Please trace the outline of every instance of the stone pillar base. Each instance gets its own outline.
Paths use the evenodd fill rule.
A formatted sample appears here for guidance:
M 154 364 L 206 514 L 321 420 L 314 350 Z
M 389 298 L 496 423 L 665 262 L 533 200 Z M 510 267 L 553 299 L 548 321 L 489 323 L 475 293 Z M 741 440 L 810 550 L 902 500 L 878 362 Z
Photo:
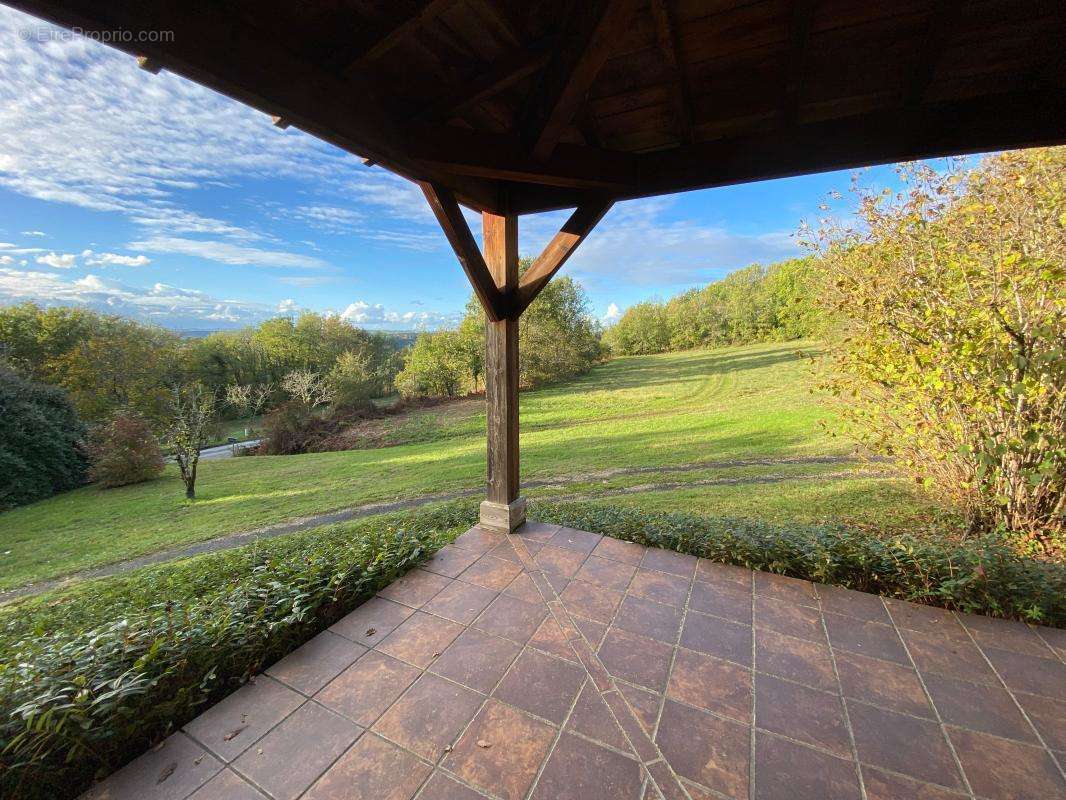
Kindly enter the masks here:
M 498 503 L 486 500 L 480 504 L 480 526 L 496 532 L 512 533 L 526 521 L 526 500 L 521 496 L 508 504 Z

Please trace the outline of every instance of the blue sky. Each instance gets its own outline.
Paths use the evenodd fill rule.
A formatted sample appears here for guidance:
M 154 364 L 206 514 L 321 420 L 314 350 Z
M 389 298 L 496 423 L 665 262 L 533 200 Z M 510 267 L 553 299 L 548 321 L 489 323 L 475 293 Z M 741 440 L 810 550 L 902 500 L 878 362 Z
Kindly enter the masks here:
M 234 327 L 302 308 L 338 313 L 367 328 L 435 328 L 455 323 L 470 292 L 465 278 L 416 186 L 294 129 L 278 130 L 267 116 L 171 74 L 153 75 L 137 68 L 134 58 L 85 39 L 60 35 L 36 19 L 0 5 L 0 304 L 31 300 L 50 305 L 82 305 L 182 329 Z M 830 173 L 622 203 L 615 207 L 564 269 L 586 287 L 595 315 L 608 320 L 633 303 L 707 283 L 748 264 L 782 259 L 800 253 L 793 235 L 802 219 L 814 220 L 829 190 L 847 190 L 851 173 Z M 562 212 L 522 218 L 519 251 L 535 255 L 567 216 Z M 891 179 L 891 168 L 876 168 L 866 177 L 877 182 Z

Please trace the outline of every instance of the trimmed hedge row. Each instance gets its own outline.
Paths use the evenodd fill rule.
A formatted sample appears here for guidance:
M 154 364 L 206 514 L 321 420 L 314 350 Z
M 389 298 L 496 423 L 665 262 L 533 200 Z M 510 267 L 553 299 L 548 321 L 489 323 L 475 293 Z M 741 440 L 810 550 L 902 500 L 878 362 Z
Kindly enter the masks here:
M 0 610 L 0 796 L 7 798 L 74 798 L 95 777 L 117 768 L 343 615 L 476 521 L 477 502 L 463 502 L 332 526 L 81 585 Z M 1066 625 L 1066 566 L 1026 559 L 991 539 L 945 544 L 916 537 L 878 538 L 859 531 L 825 526 L 787 526 L 678 514 L 650 513 L 588 501 L 531 503 L 531 517 L 715 560 L 967 611 Z
M 530 515 L 539 520 L 601 533 L 617 538 L 703 557 L 707 559 L 965 612 L 1020 619 L 1057 627 L 1066 627 L 1066 564 L 1028 558 L 992 536 L 961 541 L 940 541 L 916 536 L 877 537 L 869 533 L 840 526 L 810 525 L 779 526 L 761 522 L 675 513 L 650 513 L 639 509 L 586 502 L 532 504 Z
M 0 798 L 75 798 L 96 777 L 108 774 L 330 624 L 469 526 L 473 511 L 447 508 L 419 515 L 397 515 L 329 528 L 153 569 L 116 581 L 101 581 L 79 587 L 73 598 L 66 594 L 18 607 L 0 630 L 4 653 L 0 662 Z M 103 598 L 92 599 L 93 588 L 102 590 Z

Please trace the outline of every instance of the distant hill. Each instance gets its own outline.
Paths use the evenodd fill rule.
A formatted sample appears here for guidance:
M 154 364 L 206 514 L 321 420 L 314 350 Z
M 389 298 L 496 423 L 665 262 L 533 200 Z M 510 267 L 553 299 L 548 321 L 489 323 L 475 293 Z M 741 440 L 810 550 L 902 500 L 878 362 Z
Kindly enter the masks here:
M 413 344 L 419 333 L 418 331 L 401 331 L 383 330 L 374 332 L 383 334 L 389 338 L 396 350 L 401 350 Z M 236 328 L 216 328 L 214 329 L 182 329 L 174 331 L 180 336 L 190 339 L 201 339 L 216 333 L 233 332 Z

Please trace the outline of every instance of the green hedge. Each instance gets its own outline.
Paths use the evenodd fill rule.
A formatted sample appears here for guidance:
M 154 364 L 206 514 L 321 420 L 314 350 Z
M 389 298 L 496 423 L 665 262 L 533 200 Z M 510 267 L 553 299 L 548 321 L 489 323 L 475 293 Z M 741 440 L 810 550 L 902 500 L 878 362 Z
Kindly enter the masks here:
M 838 526 L 810 525 L 779 526 L 761 522 L 672 513 L 649 513 L 639 509 L 586 502 L 534 504 L 530 513 L 534 518 L 713 560 L 965 612 L 1022 619 L 1041 624 L 1066 628 L 1066 564 L 1030 559 L 991 536 L 960 541 L 941 541 L 915 536 L 878 537 L 867 532 Z
M 463 501 L 438 507 L 332 526 L 72 587 L 0 610 L 0 798 L 73 798 L 94 778 L 115 769 L 328 625 L 476 521 L 477 502 Z M 1059 626 L 1066 625 L 1066 567 L 1022 558 L 1003 545 L 987 540 L 948 544 L 915 537 L 878 538 L 855 530 L 822 526 L 784 526 L 681 514 L 650 513 L 595 503 L 533 502 L 531 517 L 734 564 L 967 611 L 1023 618 Z
M 125 578 L 98 581 L 4 610 L 0 623 L 0 798 L 74 798 L 96 777 L 111 772 L 333 622 L 468 526 L 474 512 L 452 507 L 419 514 L 396 515 L 332 527 L 142 571 Z

